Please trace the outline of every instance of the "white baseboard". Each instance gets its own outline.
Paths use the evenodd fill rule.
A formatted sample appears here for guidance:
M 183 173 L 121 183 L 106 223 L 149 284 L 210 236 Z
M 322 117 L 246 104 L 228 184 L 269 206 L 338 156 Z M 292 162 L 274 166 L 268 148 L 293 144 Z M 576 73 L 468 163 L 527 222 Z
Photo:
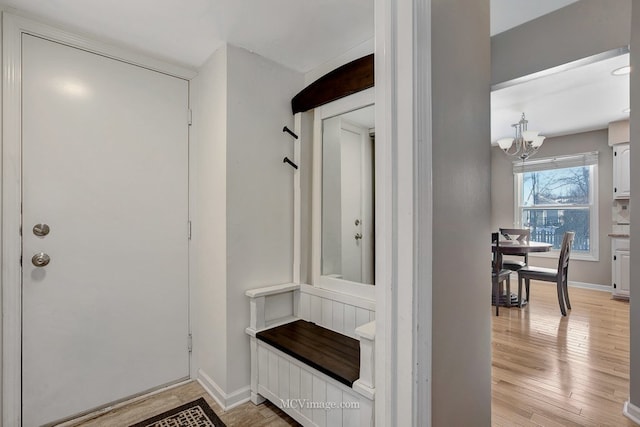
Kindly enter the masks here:
M 193 380 L 189 379 L 185 379 L 173 384 L 165 385 L 139 395 L 130 398 L 126 398 L 101 408 L 79 415 L 74 416 L 74 418 L 64 421 L 56 422 L 56 427 L 72 427 L 86 421 L 92 420 L 103 415 L 126 406 L 149 398 L 153 396 L 164 392 L 187 384 Z
M 611 293 L 613 288 L 609 285 L 605 285 L 588 283 L 582 282 L 572 281 L 568 281 L 568 286 L 571 287 L 589 289 L 598 291 Z
M 225 411 L 229 410 L 250 400 L 251 394 L 250 386 L 243 387 L 231 393 L 227 394 L 203 371 L 200 368 L 196 379 L 207 392 Z
M 629 401 L 625 401 L 623 409 L 623 413 L 624 415 L 635 423 L 639 425 L 640 425 L 640 409 Z
M 570 287 L 588 289 L 593 290 L 610 293 L 612 292 L 612 287 L 609 285 L 605 285 L 574 281 L 568 281 L 568 286 Z M 515 289 L 517 292 L 518 280 L 517 272 L 511 272 L 511 290 Z M 551 282 L 544 282 L 554 286 L 556 285 Z M 515 282 L 515 288 L 513 287 Z

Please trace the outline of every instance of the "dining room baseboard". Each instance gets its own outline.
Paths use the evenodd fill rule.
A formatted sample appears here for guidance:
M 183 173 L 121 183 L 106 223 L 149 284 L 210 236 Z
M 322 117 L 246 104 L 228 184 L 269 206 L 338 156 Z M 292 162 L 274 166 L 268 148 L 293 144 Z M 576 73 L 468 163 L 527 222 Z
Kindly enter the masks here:
M 571 287 L 587 289 L 610 293 L 612 289 L 610 285 L 606 285 L 589 283 L 576 281 L 568 281 L 568 286 Z M 518 276 L 516 271 L 511 273 L 512 290 L 515 282 L 515 287 L 517 291 Z
M 629 401 L 627 400 L 624 404 L 623 410 L 623 414 L 628 418 L 634 422 L 640 425 L 640 408 L 633 404 Z
M 583 282 L 573 281 L 568 281 L 568 286 L 578 288 L 589 289 L 604 292 L 608 292 L 610 293 L 612 289 L 610 285 L 595 284 Z

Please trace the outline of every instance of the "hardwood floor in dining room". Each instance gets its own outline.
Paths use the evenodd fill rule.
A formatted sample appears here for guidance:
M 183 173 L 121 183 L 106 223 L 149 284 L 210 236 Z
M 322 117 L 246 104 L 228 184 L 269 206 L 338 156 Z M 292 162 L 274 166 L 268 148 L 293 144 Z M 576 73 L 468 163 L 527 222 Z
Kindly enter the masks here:
M 612 299 L 610 293 L 569 287 L 569 294 L 572 308 L 566 317 L 561 316 L 558 304 L 555 284 L 536 282 L 531 284 L 532 303 L 524 308 L 500 308 L 500 317 L 492 316 L 492 426 L 636 426 L 622 414 L 623 403 L 629 398 L 629 302 Z

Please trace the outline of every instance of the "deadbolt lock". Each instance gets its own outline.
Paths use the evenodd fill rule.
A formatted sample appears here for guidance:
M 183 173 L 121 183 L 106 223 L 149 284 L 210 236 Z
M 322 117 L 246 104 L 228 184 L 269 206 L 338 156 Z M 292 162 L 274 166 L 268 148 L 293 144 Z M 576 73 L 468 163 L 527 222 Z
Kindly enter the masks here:
M 41 237 L 48 235 L 50 231 L 50 227 L 46 224 L 38 224 L 34 225 L 33 230 L 34 235 Z

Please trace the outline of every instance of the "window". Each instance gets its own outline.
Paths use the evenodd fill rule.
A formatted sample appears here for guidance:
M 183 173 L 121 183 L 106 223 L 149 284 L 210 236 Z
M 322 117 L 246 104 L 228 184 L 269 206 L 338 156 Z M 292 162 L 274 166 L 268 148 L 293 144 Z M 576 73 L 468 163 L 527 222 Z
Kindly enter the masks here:
M 514 162 L 516 215 L 515 222 L 517 226 L 531 229 L 531 240 L 553 244 L 553 250 L 560 250 L 564 231 L 572 231 L 576 232 L 572 250 L 572 257 L 587 260 L 598 260 L 597 178 L 598 152 L 567 156 Z

